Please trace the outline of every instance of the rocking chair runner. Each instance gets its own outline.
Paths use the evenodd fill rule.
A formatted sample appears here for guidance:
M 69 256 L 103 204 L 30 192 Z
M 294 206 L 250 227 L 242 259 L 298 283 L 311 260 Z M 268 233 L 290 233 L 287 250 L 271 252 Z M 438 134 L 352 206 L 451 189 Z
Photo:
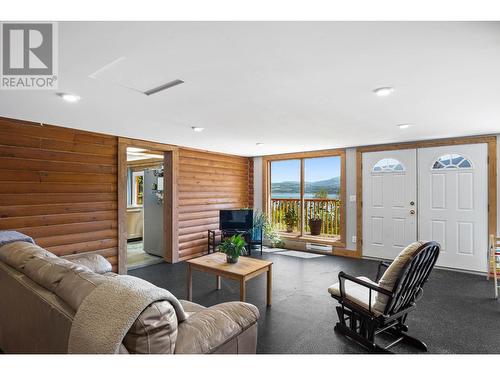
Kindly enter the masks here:
M 336 308 L 339 320 L 335 327 L 335 330 L 353 339 L 371 351 L 380 353 L 389 352 L 389 348 L 403 341 L 427 352 L 427 347 L 425 343 L 406 334 L 408 328 L 405 323 L 408 313 L 415 309 L 416 303 L 421 297 L 423 292 L 422 288 L 438 258 L 440 247 L 436 242 L 415 242 L 402 251 L 392 263 L 384 262 L 379 263 L 376 283 L 365 277 L 353 277 L 343 272 L 339 272 L 339 282 L 331 286 L 328 290 L 332 297 L 340 303 Z M 376 336 L 381 333 L 385 333 L 396 338 L 383 348 L 375 343 Z M 380 279 L 381 273 L 385 268 L 385 272 Z

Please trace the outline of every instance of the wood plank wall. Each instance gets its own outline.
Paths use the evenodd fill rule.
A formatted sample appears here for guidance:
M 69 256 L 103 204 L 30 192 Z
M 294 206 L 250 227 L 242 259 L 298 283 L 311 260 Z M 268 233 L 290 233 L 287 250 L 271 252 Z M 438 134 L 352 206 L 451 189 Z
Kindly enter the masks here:
M 179 221 L 178 225 L 179 237 L 179 260 L 184 260 L 198 256 L 207 251 L 207 229 L 219 229 L 219 209 L 236 209 L 253 206 L 253 160 L 250 158 L 217 154 L 213 153 L 184 149 L 179 149 L 179 155 L 178 195 L 179 199 L 178 206 Z
M 58 127 L 0 118 L 0 230 L 11 229 L 18 230 L 33 237 L 40 246 L 60 256 L 88 252 L 96 252 L 107 258 L 116 270 L 118 261 L 117 224 L 117 141 L 116 137 Z
M 60 256 L 89 252 L 95 252 L 107 257 L 116 272 L 118 261 L 117 181 L 118 177 L 117 137 L 60 127 L 4 118 L 0 118 L 0 230 L 18 230 L 33 237 L 39 245 Z M 179 148 L 178 183 L 178 214 L 179 260 L 185 260 L 207 252 L 207 229 L 218 229 L 218 210 L 253 206 L 253 162 L 251 158 L 226 155 L 190 149 Z

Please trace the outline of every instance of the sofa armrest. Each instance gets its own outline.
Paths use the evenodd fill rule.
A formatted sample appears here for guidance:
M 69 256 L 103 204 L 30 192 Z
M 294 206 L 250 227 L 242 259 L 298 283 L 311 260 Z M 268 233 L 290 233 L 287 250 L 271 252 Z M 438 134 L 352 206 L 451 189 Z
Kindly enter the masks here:
M 203 354 L 215 352 L 219 347 L 241 334 L 249 328 L 255 325 L 260 316 L 259 311 L 254 305 L 242 302 L 227 302 L 206 308 L 191 315 L 184 321 L 179 324 L 175 353 L 178 354 Z
M 93 272 L 100 274 L 104 274 L 112 271 L 112 267 L 111 263 L 102 256 L 98 254 L 92 253 L 85 253 L 81 254 L 77 254 L 63 257 L 65 259 L 70 261 L 74 263 L 88 268 Z

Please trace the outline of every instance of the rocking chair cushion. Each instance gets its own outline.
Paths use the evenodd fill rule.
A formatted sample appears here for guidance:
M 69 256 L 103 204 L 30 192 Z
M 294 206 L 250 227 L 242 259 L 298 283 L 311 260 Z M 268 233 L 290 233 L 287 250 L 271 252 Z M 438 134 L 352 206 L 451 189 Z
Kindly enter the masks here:
M 378 286 L 389 291 L 393 291 L 395 285 L 404 267 L 408 261 L 415 253 L 425 242 L 423 241 L 418 241 L 409 245 L 398 255 L 387 269 L 379 281 Z M 388 301 L 388 296 L 382 294 L 378 294 L 374 305 L 374 309 L 383 312 Z
M 370 310 L 369 305 L 369 297 L 370 289 L 361 285 L 360 285 L 346 279 L 344 284 L 345 288 L 345 297 L 349 300 L 366 309 L 366 310 Z M 378 311 L 375 307 L 377 297 L 378 292 L 372 291 L 371 302 L 371 310 L 377 317 L 383 313 L 383 309 Z M 328 288 L 328 292 L 333 295 L 340 297 L 341 296 L 340 289 L 340 283 L 336 283 Z M 356 278 L 369 283 L 377 287 L 377 284 L 368 278 L 361 276 Z

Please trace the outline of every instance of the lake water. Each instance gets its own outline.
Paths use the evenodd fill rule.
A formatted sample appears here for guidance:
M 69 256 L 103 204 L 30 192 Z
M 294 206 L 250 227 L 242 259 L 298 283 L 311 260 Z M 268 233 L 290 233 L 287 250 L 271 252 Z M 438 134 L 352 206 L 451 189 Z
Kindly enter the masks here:
M 298 193 L 272 193 L 272 198 L 285 198 L 298 199 L 300 198 L 300 194 Z M 337 194 L 328 194 L 328 198 L 331 199 L 339 199 L 339 195 Z M 305 193 L 303 198 L 315 198 L 315 195 L 312 193 Z

